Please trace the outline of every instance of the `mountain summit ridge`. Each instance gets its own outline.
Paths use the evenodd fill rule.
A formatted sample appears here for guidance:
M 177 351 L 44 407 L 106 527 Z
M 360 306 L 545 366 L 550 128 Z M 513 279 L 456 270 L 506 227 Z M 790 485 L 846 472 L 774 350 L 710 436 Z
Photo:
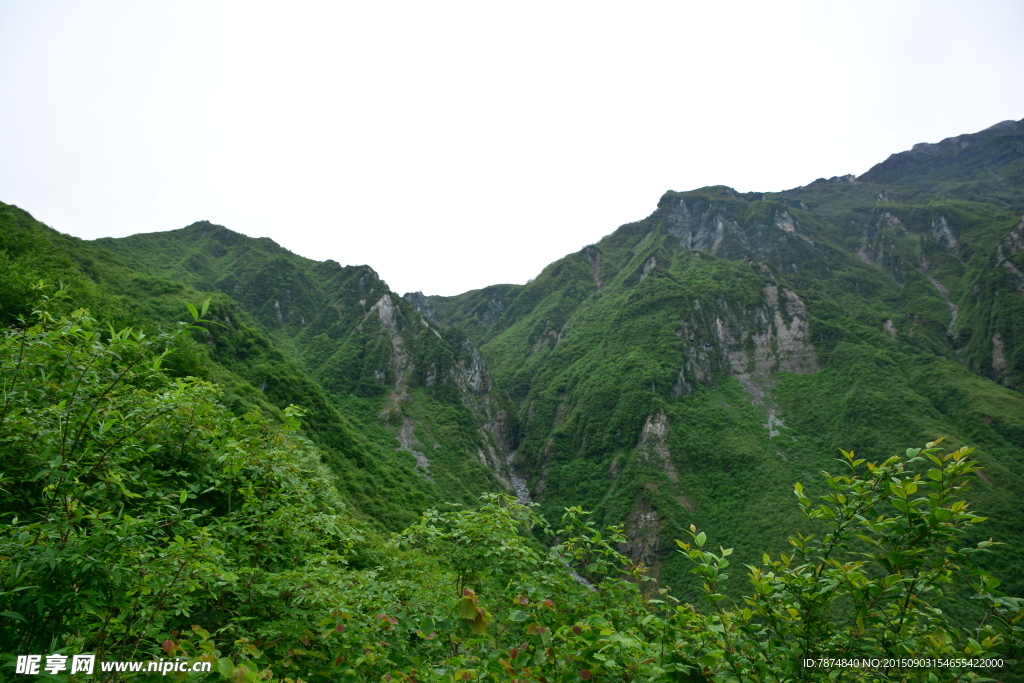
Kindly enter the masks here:
M 306 426 L 357 512 L 397 530 L 429 506 L 446 500 L 470 504 L 481 492 L 502 490 L 530 496 L 550 521 L 577 504 L 593 511 L 597 524 L 623 524 L 630 540 L 622 549 L 682 592 L 695 590 L 687 566 L 670 543 L 694 523 L 736 552 L 736 562 L 757 562 L 753 553 L 781 551 L 798 515 L 783 504 L 794 481 L 819 494 L 838 447 L 875 459 L 944 434 L 953 447 L 971 443 L 984 467 L 971 503 L 993 520 L 988 532 L 1012 542 L 994 568 L 1012 594 L 1024 592 L 1024 346 L 1024 124 L 1006 123 L 893 155 L 860 177 L 842 176 L 775 193 L 743 193 L 721 186 L 663 193 L 651 214 L 549 264 L 525 285 L 497 284 L 449 297 L 393 293 L 372 268 L 306 259 L 267 238 L 252 238 L 203 220 L 175 231 L 85 242 L 47 232 L 13 207 L 3 206 L 3 249 L 19 262 L 21 231 L 32 231 L 103 302 L 150 324 L 168 324 L 187 301 L 211 296 L 214 325 L 181 357 L 179 372 L 205 373 L 223 385 L 232 409 L 283 410 L 290 402 L 308 406 Z
M 428 296 L 413 305 L 428 306 L 437 322 L 461 327 L 478 343 L 499 387 L 519 406 L 520 431 L 515 464 L 547 514 L 580 499 L 641 540 L 635 557 L 682 580 L 665 562 L 666 541 L 696 518 L 720 531 L 740 526 L 741 511 L 762 506 L 727 494 L 756 484 L 784 496 L 783 482 L 795 477 L 813 488 L 816 470 L 829 468 L 828 453 L 842 446 L 878 458 L 903 439 L 935 438 L 936 431 L 963 443 L 992 428 L 998 435 L 986 457 L 1018 452 L 1024 436 L 1019 389 L 1024 378 L 1024 306 L 1014 275 L 1024 264 L 1008 260 L 1024 203 L 1024 184 L 1015 180 L 1024 160 L 1024 123 L 1012 122 L 894 155 L 858 178 L 841 177 L 778 193 L 739 193 L 723 185 L 663 194 L 653 214 L 549 265 L 529 284 L 494 286 L 451 297 Z M 794 365 L 779 355 L 787 335 L 808 360 Z M 1023 471 L 1008 454 L 1002 471 L 1016 482 Z M 997 420 L 989 413 L 997 405 L 1015 406 Z M 948 384 L 961 387 L 953 400 Z M 1004 387 L 982 399 L 996 383 Z
M 857 179 L 862 182 L 911 184 L 916 187 L 966 199 L 973 198 L 972 189 L 961 185 L 984 181 L 1005 187 L 1009 185 L 1018 191 L 1024 180 L 1024 166 L 1020 160 L 1024 149 L 1024 121 L 1007 120 L 989 127 L 977 133 L 954 136 L 935 143 L 917 143 L 909 150 L 891 155 L 888 159 L 874 166 Z M 991 189 L 986 189 L 990 200 L 997 196 Z M 1019 201 L 1013 206 L 1020 207 Z

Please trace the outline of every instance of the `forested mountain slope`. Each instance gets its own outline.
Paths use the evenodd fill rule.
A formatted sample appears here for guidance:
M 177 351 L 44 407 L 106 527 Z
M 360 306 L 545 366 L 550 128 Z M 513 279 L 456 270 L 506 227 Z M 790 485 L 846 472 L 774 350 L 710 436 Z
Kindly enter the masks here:
M 518 407 L 517 467 L 525 474 L 534 497 L 549 516 L 570 503 L 596 509 L 607 522 L 626 522 L 630 555 L 659 567 L 664 581 L 684 582 L 684 568 L 670 547 L 692 521 L 750 563 L 764 547 L 779 547 L 779 529 L 792 526 L 788 487 L 794 480 L 819 490 L 821 470 L 832 469 L 837 448 L 853 449 L 868 458 L 880 458 L 906 444 L 945 435 L 953 444 L 974 443 L 985 469 L 975 492 L 976 506 L 994 522 L 988 534 L 1015 540 L 1024 538 L 1024 502 L 1020 496 L 1024 462 L 1024 320 L 1023 123 L 1010 122 L 894 156 L 862 176 L 825 179 L 787 192 L 739 194 L 724 186 L 664 194 L 654 214 L 550 265 L 527 286 L 495 286 L 454 297 L 407 297 L 439 323 L 459 325 L 478 343 L 498 386 Z M 1020 592 L 1024 557 L 1017 542 L 1002 566 L 1003 576 Z
M 946 436 L 954 447 L 970 443 L 985 467 L 973 495 L 980 512 L 993 518 L 985 533 L 1012 542 L 995 567 L 1013 593 L 1024 589 L 1024 505 L 1020 493 L 1024 470 L 1024 243 L 1021 123 L 1010 123 L 895 155 L 859 178 L 833 178 L 781 193 L 739 193 L 723 186 L 663 195 L 654 213 L 551 265 L 526 285 L 497 285 L 451 298 L 393 294 L 370 267 L 307 260 L 266 239 L 254 239 L 204 221 L 179 230 L 87 243 L 54 233 L 13 207 L 5 207 L 6 257 L 34 278 L 74 271 L 80 291 L 126 320 L 164 326 L 179 318 L 184 304 L 213 294 L 208 332 L 199 334 L 179 372 L 206 375 L 227 388 L 224 401 L 237 413 L 257 404 L 272 412 L 295 402 L 306 409 L 305 427 L 361 512 L 395 530 L 438 499 L 468 502 L 485 490 L 527 491 L 551 520 L 571 504 L 594 510 L 600 522 L 626 524 L 628 555 L 653 567 L 664 584 L 694 585 L 672 543 L 693 522 L 747 563 L 782 546 L 799 513 L 787 503 L 794 480 L 818 493 L 840 447 L 879 459 L 904 446 Z M 46 267 L 19 239 L 64 261 Z
M 509 487 L 505 454 L 510 448 L 511 431 L 503 401 L 490 393 L 491 379 L 478 350 L 460 330 L 438 327 L 390 290 L 369 266 L 340 266 L 334 261 L 317 262 L 292 254 L 267 238 L 253 239 L 203 221 L 180 230 L 96 241 L 137 269 L 185 283 L 201 291 L 222 292 L 258 321 L 260 328 L 319 386 L 338 410 L 356 420 L 381 443 L 406 453 L 424 479 L 437 484 L 447 499 L 468 502 L 484 491 Z
M 843 670 L 851 680 L 1019 679 L 1024 583 L 1024 121 L 896 154 L 860 177 L 825 178 L 787 192 L 740 194 L 725 186 L 665 194 L 651 215 L 549 265 L 527 285 L 495 285 L 454 297 L 394 294 L 370 267 L 313 261 L 205 221 L 170 232 L 88 242 L 60 234 L 13 205 L 0 204 L 0 460 L 0 669 L 16 669 L 14 652 L 91 653 L 102 661 L 181 657 L 214 666 L 175 680 L 632 681 L 833 680 L 836 669 L 806 667 L 809 656 L 882 657 L 913 664 Z
M 43 293 L 32 286 L 39 281 L 65 284 L 75 306 L 84 306 L 112 326 L 134 325 L 153 333 L 189 316 L 185 306 L 212 297 L 206 324 L 166 364 L 174 373 L 207 378 L 222 387 L 221 401 L 238 415 L 256 407 L 273 416 L 291 404 L 303 406 L 303 431 L 316 445 L 350 504 L 368 520 L 397 531 L 415 520 L 425 507 L 444 501 L 472 502 L 483 491 L 501 488 L 500 471 L 480 462 L 484 446 L 494 449 L 461 399 L 489 381 L 471 344 L 459 334 L 447 340 L 432 328 L 408 322 L 411 307 L 401 301 L 389 308 L 389 295 L 369 268 L 343 269 L 335 264 L 321 264 L 319 283 L 352 296 L 378 296 L 351 317 L 345 340 L 351 345 L 332 357 L 329 323 L 312 315 L 308 326 L 287 298 L 284 315 L 295 315 L 297 329 L 314 331 L 302 354 L 296 354 L 277 317 L 276 297 L 268 311 L 251 303 L 262 299 L 232 298 L 205 281 L 143 272 L 107 249 L 58 233 L 34 220 L 19 208 L 0 204 L 0 306 L 5 325 L 28 313 Z M 297 305 L 309 305 L 309 283 L 289 269 L 290 260 L 301 260 L 266 240 L 251 240 L 272 256 L 267 267 L 254 273 L 254 280 L 269 292 L 294 290 L 308 297 Z M 424 434 L 429 452 L 394 406 L 409 404 L 430 412 L 437 439 Z M 196 230 L 215 234 L 205 245 L 216 254 L 226 243 L 251 241 L 241 235 L 205 224 L 179 232 L 192 244 Z M 414 399 L 404 389 L 411 383 L 396 374 L 414 372 L 411 358 L 426 358 L 422 365 L 442 377 L 427 387 L 424 378 Z M 392 340 L 401 347 L 403 339 L 392 334 L 399 326 L 412 332 L 405 347 L 409 359 L 391 363 Z M 318 366 L 344 366 L 347 373 L 315 374 Z M 275 268 L 301 282 L 274 281 Z M 341 318 L 336 301 L 332 319 Z M 167 255 L 158 252 L 154 261 L 161 262 Z M 503 435 L 495 418 L 492 429 Z

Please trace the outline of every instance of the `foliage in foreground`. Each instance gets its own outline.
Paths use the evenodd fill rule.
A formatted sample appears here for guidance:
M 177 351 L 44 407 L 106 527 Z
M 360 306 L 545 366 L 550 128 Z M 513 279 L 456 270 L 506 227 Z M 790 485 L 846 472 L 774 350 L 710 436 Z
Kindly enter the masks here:
M 442 681 L 783 681 L 816 680 L 914 681 L 1008 679 L 1021 652 L 1022 600 L 999 595 L 997 582 L 973 566 L 972 557 L 996 544 L 957 548 L 966 528 L 981 521 L 960 497 L 977 466 L 966 447 L 944 454 L 935 443 L 876 464 L 843 453 L 843 474 L 826 477 L 831 492 L 815 505 L 796 485 L 799 506 L 816 533 L 792 537 L 793 552 L 748 567 L 751 595 L 731 606 L 719 589 L 728 571 L 730 550 L 711 551 L 706 535 L 693 527 L 680 549 L 703 582 L 704 605 L 681 604 L 666 590 L 642 591 L 646 573 L 618 551 L 622 528 L 597 529 L 579 508 L 569 508 L 553 532 L 535 512 L 505 495 L 487 494 L 476 509 L 431 510 L 405 532 L 388 540 L 359 529 L 346 515 L 311 446 L 296 435 L 298 412 L 290 409 L 278 425 L 257 414 L 234 417 L 218 404 L 216 389 L 200 380 L 170 378 L 160 367 L 181 332 L 149 338 L 133 331 L 104 331 L 82 310 L 59 318 L 45 311 L 0 341 L 3 405 L 0 409 L 0 653 L 95 653 L 106 659 L 139 660 L 182 655 L 215 663 L 207 680 Z M 939 608 L 943 597 L 959 581 L 985 606 L 985 618 L 973 629 L 954 628 Z M 879 661 L 870 667 L 807 667 L 805 661 L 822 657 Z M 554 534 L 554 549 L 536 543 L 530 529 Z M 1002 669 L 964 665 L 964 660 L 1001 659 Z

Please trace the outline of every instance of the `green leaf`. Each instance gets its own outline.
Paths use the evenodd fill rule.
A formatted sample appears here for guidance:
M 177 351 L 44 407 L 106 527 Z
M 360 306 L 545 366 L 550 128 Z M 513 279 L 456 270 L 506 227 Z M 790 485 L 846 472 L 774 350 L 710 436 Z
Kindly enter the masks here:
M 473 619 L 467 619 L 467 624 L 473 633 L 480 635 L 484 635 L 486 632 L 486 628 L 488 624 L 488 621 L 486 617 L 482 612 L 478 612 L 477 617 Z
M 200 315 L 205 316 L 209 308 L 211 298 L 209 297 L 203 301 Z
M 234 671 L 234 664 L 229 658 L 223 657 L 217 661 L 217 668 L 222 677 L 230 680 Z
M 702 547 L 706 541 L 706 532 L 701 532 L 694 538 L 697 545 Z
M 700 656 L 697 661 L 703 666 L 710 667 L 714 667 L 721 656 L 722 652 L 720 651 L 714 651 L 708 654 Z
M 194 305 L 190 303 L 185 303 L 190 313 L 193 317 L 193 319 L 198 319 L 200 316 L 198 311 Z
M 458 601 L 458 612 L 460 617 L 464 619 L 474 619 L 480 613 L 471 596 L 465 596 Z
M 188 495 L 187 490 L 183 489 L 180 493 L 179 498 L 179 504 L 184 504 L 188 497 Z

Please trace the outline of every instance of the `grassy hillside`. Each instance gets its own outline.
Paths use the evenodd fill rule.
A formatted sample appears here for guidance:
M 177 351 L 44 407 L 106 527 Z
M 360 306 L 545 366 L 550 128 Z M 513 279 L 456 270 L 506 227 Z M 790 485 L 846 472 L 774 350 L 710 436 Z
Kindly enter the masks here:
M 664 583 L 694 588 L 683 558 L 672 553 L 672 540 L 695 522 L 748 560 L 782 547 L 797 510 L 780 505 L 795 480 L 816 491 L 840 446 L 877 459 L 903 445 L 945 436 L 955 445 L 974 443 L 987 470 L 973 496 L 1009 541 L 1024 537 L 1020 491 L 1024 405 L 1018 389 L 1024 381 L 1024 225 L 1019 217 L 1021 123 L 1003 125 L 894 156 L 860 178 L 834 178 L 778 194 L 738 193 L 725 186 L 665 194 L 652 215 L 552 264 L 527 285 L 496 285 L 454 297 L 396 296 L 370 267 L 305 260 L 266 238 L 252 239 L 205 221 L 174 231 L 84 243 L 34 226 L 38 247 L 20 252 L 14 235 L 6 257 L 43 274 L 71 273 L 83 298 L 107 316 L 165 326 L 180 316 L 185 302 L 213 295 L 211 315 L 218 322 L 179 359 L 180 372 L 210 377 L 229 389 L 224 400 L 236 413 L 256 404 L 271 412 L 295 402 L 305 407 L 305 430 L 321 447 L 360 511 L 395 529 L 434 499 L 470 502 L 486 490 L 510 490 L 519 476 L 550 519 L 572 504 L 595 510 L 601 522 L 626 524 L 630 556 L 654 567 Z M 24 308 L 31 277 L 11 274 L 11 315 Z M 997 569 L 1014 592 L 1024 589 L 1013 553 Z M 8 207 L 9 225 L 33 226 L 30 217 Z
M 518 464 L 543 512 L 552 515 L 571 503 L 595 509 L 607 523 L 626 523 L 630 554 L 658 567 L 664 582 L 692 586 L 686 562 L 671 553 L 672 540 L 693 522 L 727 547 L 736 546 L 739 562 L 753 562 L 764 548 L 781 549 L 796 514 L 783 504 L 794 480 L 820 493 L 822 470 L 833 470 L 838 447 L 879 459 L 908 443 L 945 436 L 954 444 L 977 443 L 984 470 L 974 494 L 975 503 L 1014 548 L 995 567 L 1016 594 L 1024 589 L 1022 572 L 1024 441 L 1023 356 L 1024 288 L 1019 277 L 1022 185 L 1014 170 L 1020 166 L 1021 123 L 939 144 L 923 161 L 892 158 L 861 178 L 835 178 L 779 194 L 738 194 L 724 186 L 664 195 L 655 213 L 548 267 L 528 285 L 493 287 L 454 297 L 428 297 L 423 304 L 440 322 L 460 325 L 479 342 L 497 383 L 519 407 Z M 983 169 L 1002 178 L 989 195 L 970 183 Z
M 0 522 L 0 666 L 23 648 L 159 657 L 192 649 L 218 667 L 205 680 L 738 680 L 828 677 L 801 664 L 807 656 L 1019 656 L 1024 571 L 1024 121 L 896 154 L 861 177 L 832 178 L 781 193 L 739 193 L 723 186 L 665 194 L 651 215 L 549 265 L 527 285 L 495 285 L 453 297 L 394 294 L 370 267 L 313 261 L 206 221 L 169 232 L 87 242 L 60 234 L 13 206 L 0 204 L 0 319 L 4 372 Z M 926 680 L 945 666 L 892 673 L 892 680 Z M 941 437 L 947 449 L 905 450 Z M 180 588 L 183 609 L 166 602 Z
M 440 500 L 474 499 L 477 492 L 489 487 L 489 471 L 481 465 L 471 467 L 468 487 L 458 476 L 467 465 L 458 461 L 452 468 L 438 467 L 439 473 L 434 482 L 424 478 L 412 453 L 396 450 L 397 440 L 375 421 L 364 424 L 359 411 L 334 398 L 329 390 L 307 372 L 288 346 L 269 334 L 257 315 L 222 293 L 199 292 L 188 284 L 137 270 L 107 249 L 55 232 L 16 207 L 3 204 L 0 208 L 0 253 L 5 260 L 2 315 L 7 322 L 27 313 L 42 294 L 31 286 L 40 281 L 64 284 L 71 296 L 70 306 L 83 306 L 112 326 L 133 325 L 154 333 L 159 329 L 171 329 L 189 314 L 185 306 L 212 297 L 207 318 L 215 322 L 196 332 L 168 361 L 169 368 L 180 376 L 190 375 L 213 380 L 223 391 L 221 402 L 238 415 L 256 408 L 274 417 L 290 404 L 303 407 L 303 432 L 318 446 L 323 460 L 337 477 L 337 484 L 356 511 L 372 522 L 397 531 L 412 522 L 425 507 Z

